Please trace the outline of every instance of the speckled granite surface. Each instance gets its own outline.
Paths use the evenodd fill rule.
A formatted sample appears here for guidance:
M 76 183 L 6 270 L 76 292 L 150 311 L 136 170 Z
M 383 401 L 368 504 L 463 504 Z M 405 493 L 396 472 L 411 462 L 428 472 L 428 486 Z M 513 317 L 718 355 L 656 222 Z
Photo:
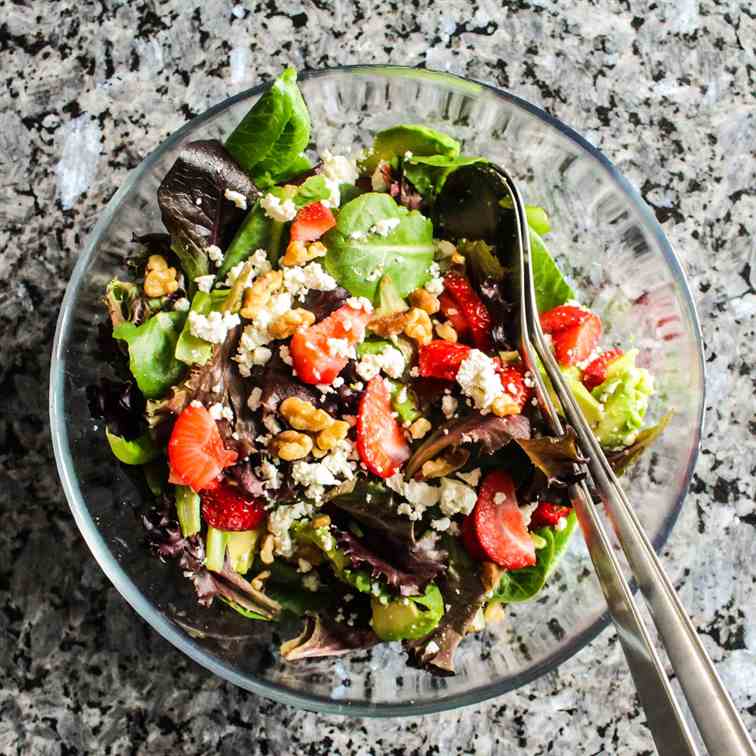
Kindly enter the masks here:
M 636 17 L 625 2 L 577 0 L 561 13 L 557 1 L 498 2 L 292 2 L 231 4 L 217 0 L 111 1 L 88 3 L 0 0 L 0 340 L 0 513 L 0 754 L 147 753 L 295 754 L 648 753 L 654 749 L 613 631 L 608 631 L 553 674 L 500 699 L 473 708 L 410 720 L 349 720 L 292 710 L 234 688 L 185 659 L 151 630 L 127 607 L 96 566 L 73 524 L 55 474 L 47 422 L 47 377 L 50 342 L 63 289 L 82 242 L 112 192 L 144 155 L 192 115 L 292 63 L 299 67 L 385 61 L 445 69 L 508 87 L 573 125 L 607 153 L 649 201 L 687 268 L 705 332 L 710 402 L 703 448 L 686 507 L 665 553 L 685 602 L 752 732 L 756 734 L 756 515 L 753 508 L 756 423 L 754 416 L 754 219 L 756 215 L 756 107 L 753 102 L 756 24 L 750 2 L 661 0 Z

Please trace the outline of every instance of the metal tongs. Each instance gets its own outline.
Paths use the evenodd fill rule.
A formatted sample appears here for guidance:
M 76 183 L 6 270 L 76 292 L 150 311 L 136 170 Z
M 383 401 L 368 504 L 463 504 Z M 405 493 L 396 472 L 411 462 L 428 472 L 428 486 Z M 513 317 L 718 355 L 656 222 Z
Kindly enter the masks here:
M 540 358 L 568 422 L 574 429 L 594 487 L 603 503 L 631 569 L 641 590 L 701 737 L 710 753 L 725 756 L 754 756 L 756 751 L 747 731 L 657 557 L 636 515 L 562 375 L 541 329 L 535 297 L 530 242 L 524 204 L 514 181 L 507 171 L 497 165 L 496 169 L 503 177 L 511 196 L 515 225 L 514 263 L 519 273 L 519 312 L 521 351 L 535 382 L 538 400 L 553 433 L 562 435 L 564 427 L 538 368 Z M 675 756 L 700 753 L 684 717 L 627 581 L 622 572 L 593 497 L 585 479 L 570 487 L 569 493 L 631 672 L 656 745 L 661 754 Z

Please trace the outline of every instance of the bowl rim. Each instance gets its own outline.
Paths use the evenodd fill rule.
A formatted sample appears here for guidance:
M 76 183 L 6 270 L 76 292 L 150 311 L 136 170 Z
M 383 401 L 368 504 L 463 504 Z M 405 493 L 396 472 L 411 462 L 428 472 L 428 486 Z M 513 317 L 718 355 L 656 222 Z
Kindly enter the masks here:
M 387 717 L 424 715 L 479 703 L 518 688 L 553 670 L 580 651 L 611 624 L 607 611 L 563 648 L 505 682 L 496 682 L 428 702 L 398 704 L 358 702 L 340 702 L 327 697 L 301 693 L 279 684 L 242 675 L 227 663 L 211 656 L 177 625 L 154 608 L 114 558 L 87 508 L 70 456 L 69 438 L 64 416 L 65 350 L 73 312 L 72 303 L 103 232 L 109 226 L 116 208 L 135 182 L 150 169 L 163 153 L 182 140 L 185 135 L 229 106 L 265 91 L 272 82 L 265 82 L 225 99 L 193 118 L 164 140 L 135 167 L 109 201 L 87 239 L 74 267 L 61 304 L 53 344 L 50 369 L 49 410 L 52 442 L 58 473 L 73 517 L 85 541 L 100 567 L 121 595 L 142 618 L 164 638 L 204 668 L 237 686 L 281 703 L 323 713 L 354 716 Z M 477 93 L 485 90 L 531 114 L 555 129 L 594 159 L 637 212 L 640 222 L 651 235 L 666 261 L 675 280 L 691 321 L 698 354 L 698 366 L 703 386 L 693 445 L 680 494 L 653 543 L 657 553 L 664 544 L 677 520 L 691 480 L 700 449 L 706 403 L 706 378 L 701 327 L 695 304 L 682 265 L 653 213 L 635 189 L 606 156 L 572 128 L 539 107 L 505 89 L 447 72 L 397 65 L 366 64 L 329 67 L 298 72 L 299 80 L 310 80 L 335 73 L 360 74 L 368 77 L 380 74 L 428 79 Z

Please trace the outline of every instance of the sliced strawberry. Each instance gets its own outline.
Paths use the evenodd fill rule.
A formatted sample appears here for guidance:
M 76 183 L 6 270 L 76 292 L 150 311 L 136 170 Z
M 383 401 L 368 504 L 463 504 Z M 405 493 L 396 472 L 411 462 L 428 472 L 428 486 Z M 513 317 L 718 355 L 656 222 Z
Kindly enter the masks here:
M 462 530 L 462 538 L 465 548 L 470 556 L 477 561 L 486 561 L 487 558 L 479 543 L 476 535 L 474 518 L 471 514 L 463 519 Z
M 524 516 L 518 505 L 513 481 L 509 474 L 501 471 L 493 471 L 486 476 L 481 485 L 477 502 L 470 516 L 472 520 L 471 531 L 475 538 L 474 549 L 480 549 L 487 559 L 508 570 L 519 569 L 536 564 L 535 546 L 526 528 Z
M 540 322 L 543 331 L 547 333 L 556 333 L 580 324 L 591 314 L 588 310 L 579 307 L 568 305 L 560 305 L 540 315 Z
M 290 350 L 294 368 L 298 377 L 306 383 L 330 385 L 348 362 L 349 358 L 345 351 L 359 343 L 364 339 L 366 325 L 372 314 L 365 309 L 344 305 L 321 321 L 307 328 L 298 330 L 291 339 Z
M 375 376 L 368 384 L 360 400 L 357 422 L 357 449 L 361 460 L 372 473 L 382 478 L 391 477 L 410 456 L 410 449 L 403 430 L 393 415 L 390 394 L 382 378 Z
M 602 331 L 601 321 L 596 315 L 589 313 L 587 317 L 579 324 L 552 334 L 552 341 L 557 361 L 564 366 L 574 365 L 587 359 L 598 345 Z
M 307 242 L 317 240 L 325 233 L 336 225 L 336 221 L 331 210 L 320 202 L 316 202 L 299 209 L 290 229 L 290 240 L 295 241 L 302 241 Z
M 168 444 L 168 457 L 172 480 L 191 487 L 195 492 L 211 487 L 224 468 L 235 463 L 238 455 L 235 451 L 225 449 L 216 424 L 207 409 L 202 406 L 189 405 L 182 412 L 174 425 Z
M 608 367 L 612 363 L 624 354 L 622 350 L 617 348 L 613 348 L 602 353 L 587 366 L 584 371 L 582 377 L 582 381 L 587 388 L 591 390 L 605 381 Z
M 418 362 L 419 373 L 422 377 L 442 379 L 452 381 L 454 380 L 460 365 L 472 349 L 467 345 L 440 340 L 433 340 L 429 344 L 420 347 Z
M 465 338 L 470 332 L 470 327 L 467 321 L 461 312 L 456 302 L 450 294 L 444 291 L 440 294 L 439 299 L 440 309 L 447 320 L 457 332 L 459 338 Z
M 535 529 L 547 526 L 556 526 L 559 520 L 568 516 L 572 510 L 568 507 L 562 506 L 547 502 L 541 502 L 531 516 L 530 528 Z
M 457 273 L 447 273 L 444 279 L 444 289 L 456 303 L 464 320 L 469 324 L 473 342 L 477 348 L 484 351 L 491 348 L 490 336 L 492 324 L 490 315 L 485 305 L 472 287 L 468 279 Z
M 521 366 L 512 364 L 507 364 L 502 366 L 498 370 L 499 376 L 506 396 L 512 400 L 512 412 L 509 414 L 517 414 L 521 413 L 527 402 L 531 397 L 533 393 L 533 388 L 527 385 L 523 368 Z
M 257 499 L 251 499 L 243 495 L 239 488 L 222 482 L 215 490 L 203 492 L 201 499 L 202 516 L 206 523 L 216 529 L 227 531 L 242 531 L 255 529 L 265 518 L 265 510 L 262 502 Z

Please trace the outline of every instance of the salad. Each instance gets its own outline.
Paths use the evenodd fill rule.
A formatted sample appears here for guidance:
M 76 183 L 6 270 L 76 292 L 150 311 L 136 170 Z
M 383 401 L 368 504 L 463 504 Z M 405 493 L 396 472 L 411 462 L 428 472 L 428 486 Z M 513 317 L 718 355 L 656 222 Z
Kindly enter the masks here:
M 559 438 L 550 435 L 539 408 L 532 374 L 519 355 L 502 240 L 478 238 L 470 215 L 466 235 L 452 234 L 443 212 L 467 180 L 475 198 L 475 171 L 486 167 L 485 157 L 463 156 L 455 138 L 422 125 L 399 124 L 377 133 L 370 148 L 347 156 L 326 151 L 310 161 L 311 122 L 293 70 L 287 69 L 225 140 L 186 143 L 157 191 L 164 230 L 136 238 L 129 280 L 113 279 L 104 293 L 108 312 L 99 343 L 109 374 L 88 390 L 93 415 L 104 419 L 111 452 L 148 488 L 150 505 L 140 514 L 152 549 L 191 581 L 199 604 L 267 623 L 293 615 L 303 618 L 303 632 L 280 646 L 286 661 L 340 654 L 387 641 L 403 641 L 410 663 L 440 674 L 454 673 L 454 652 L 465 636 L 503 618 L 506 605 L 536 597 L 567 546 L 576 522 L 567 493 L 579 460 L 572 429 Z M 647 370 L 636 365 L 637 352 L 603 343 L 600 318 L 581 303 L 545 248 L 550 223 L 543 208 L 527 206 L 541 323 L 573 392 L 618 473 L 624 471 L 662 430 L 664 423 L 643 427 L 654 384 Z M 504 198 L 492 211 L 505 219 L 511 210 Z

